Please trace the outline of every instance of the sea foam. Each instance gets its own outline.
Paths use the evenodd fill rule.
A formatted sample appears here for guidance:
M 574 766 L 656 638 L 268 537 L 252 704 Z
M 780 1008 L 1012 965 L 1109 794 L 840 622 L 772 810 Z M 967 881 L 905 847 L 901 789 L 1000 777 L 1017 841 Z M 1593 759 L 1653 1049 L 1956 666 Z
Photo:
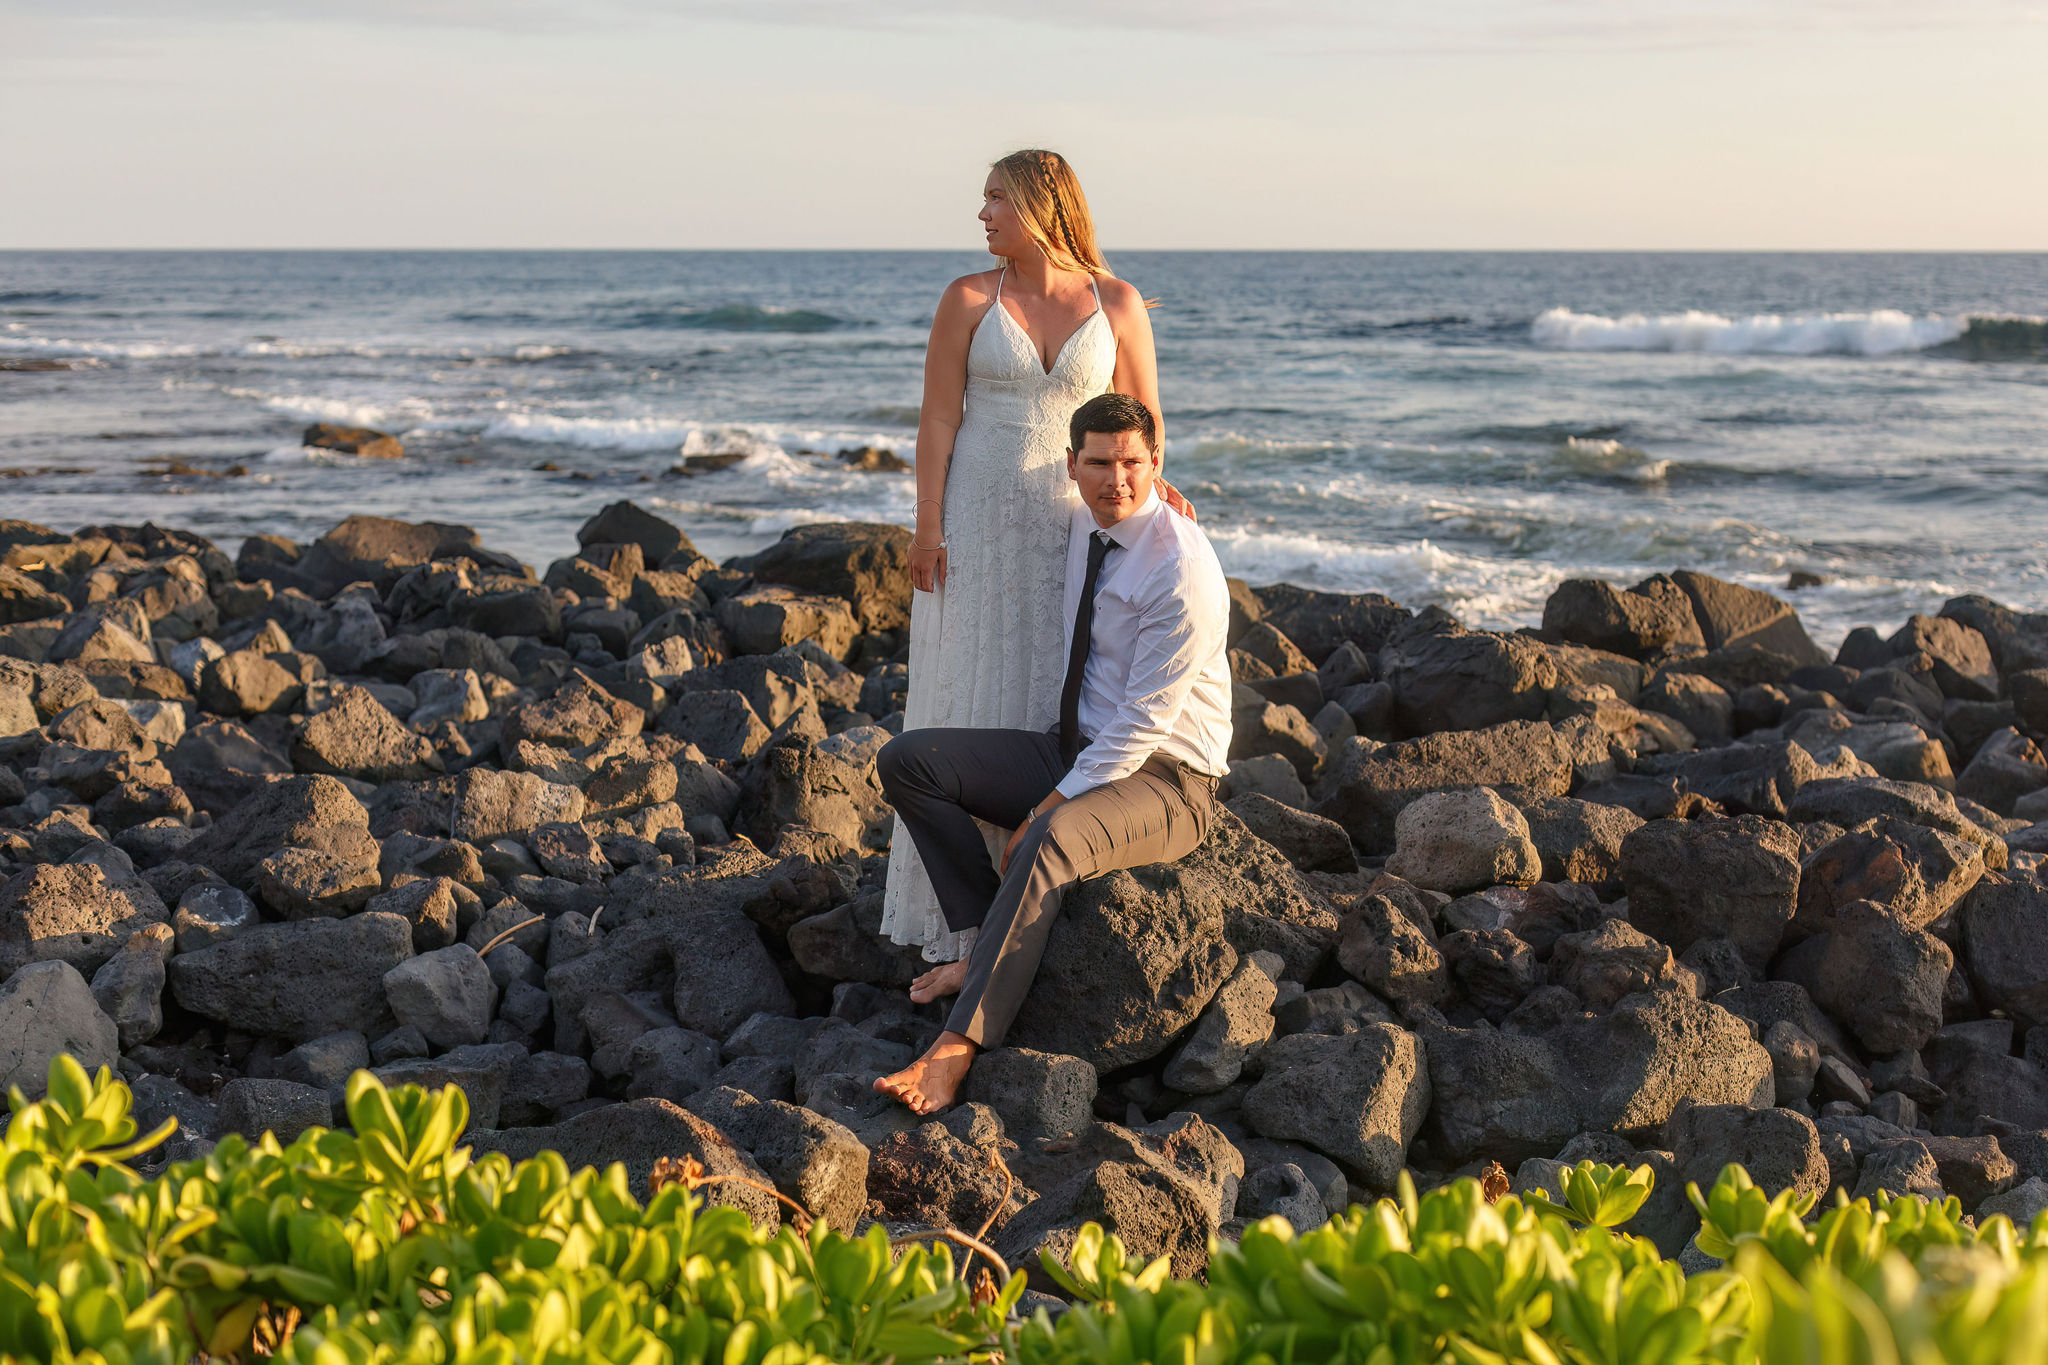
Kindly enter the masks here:
M 1538 346 L 1561 350 L 1695 352 L 1729 354 L 1834 354 L 1876 356 L 1923 350 L 1957 340 L 1970 328 L 1966 316 L 1914 315 L 1898 310 L 1791 315 L 1757 314 L 1738 319 L 1698 310 L 1659 315 L 1631 314 L 1613 318 L 1555 307 L 1539 315 L 1532 324 L 1532 339 Z

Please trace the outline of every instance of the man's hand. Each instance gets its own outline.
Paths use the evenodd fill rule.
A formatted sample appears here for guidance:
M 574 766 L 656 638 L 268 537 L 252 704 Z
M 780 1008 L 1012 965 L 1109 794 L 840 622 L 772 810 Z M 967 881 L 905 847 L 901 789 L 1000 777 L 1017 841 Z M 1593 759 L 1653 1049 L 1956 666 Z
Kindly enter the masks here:
M 1055 789 L 1042 801 L 1013 833 L 1004 850 L 999 867 L 999 875 L 1006 875 L 1011 858 L 1022 841 L 1032 822 L 1069 799 Z

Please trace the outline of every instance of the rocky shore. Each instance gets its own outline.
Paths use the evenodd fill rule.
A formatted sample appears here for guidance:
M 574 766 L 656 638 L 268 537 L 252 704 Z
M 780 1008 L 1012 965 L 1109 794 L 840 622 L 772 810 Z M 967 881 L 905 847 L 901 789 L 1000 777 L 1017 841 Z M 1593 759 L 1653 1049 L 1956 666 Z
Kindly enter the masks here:
M 921 960 L 877 936 L 888 825 L 873 758 L 901 721 L 910 594 L 900 527 L 805 525 L 760 554 L 715 565 L 660 517 L 619 502 L 582 526 L 578 551 L 536 575 L 457 526 L 352 516 L 312 545 L 254 536 L 233 559 L 201 537 L 151 526 L 0 527 L 0 1080 L 35 1095 L 57 1050 L 128 1076 L 144 1127 L 176 1114 L 175 1158 L 223 1137 L 333 1123 L 350 1073 L 466 1089 L 475 1149 L 625 1164 L 636 1183 L 665 1155 L 759 1177 L 835 1225 L 981 1229 L 1018 1266 L 1096 1220 L 1185 1275 L 1202 1267 L 1209 1236 L 1276 1213 L 1306 1229 L 1411 1170 L 1424 1186 L 1498 1162 L 1525 1189 L 1579 1158 L 1650 1163 L 1658 1192 L 1631 1226 L 1677 1255 L 1698 1224 L 1681 1191 L 1738 1160 L 1768 1189 L 1941 1192 L 2026 1218 L 2048 1200 L 2048 760 L 2048 619 L 1966 596 L 1887 635 L 1859 629 L 1830 660 L 1778 598 L 1695 573 L 1560 586 L 1536 629 L 1490 634 L 1380 597 L 1234 585 L 1235 759 L 1212 838 L 1182 863 L 1105 876 L 1072 897 L 1011 1045 L 977 1062 L 966 1104 L 924 1123 L 869 1090 L 936 1036 L 941 1014 L 904 993 Z M 730 1182 L 710 1191 L 772 1222 L 776 1203 Z

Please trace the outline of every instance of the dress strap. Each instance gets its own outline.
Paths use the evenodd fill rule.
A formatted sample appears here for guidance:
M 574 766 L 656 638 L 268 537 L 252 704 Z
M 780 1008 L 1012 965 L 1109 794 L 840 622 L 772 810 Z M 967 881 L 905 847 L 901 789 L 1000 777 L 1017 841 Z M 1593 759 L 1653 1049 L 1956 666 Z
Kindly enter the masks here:
M 1007 264 L 999 272 L 999 277 L 995 292 L 995 300 L 998 304 L 1000 300 L 1002 285 L 1007 273 Z
M 1102 305 L 1099 288 L 1095 275 L 1091 272 L 1090 277 L 1091 289 L 1094 293 L 1097 310 L 1101 310 Z

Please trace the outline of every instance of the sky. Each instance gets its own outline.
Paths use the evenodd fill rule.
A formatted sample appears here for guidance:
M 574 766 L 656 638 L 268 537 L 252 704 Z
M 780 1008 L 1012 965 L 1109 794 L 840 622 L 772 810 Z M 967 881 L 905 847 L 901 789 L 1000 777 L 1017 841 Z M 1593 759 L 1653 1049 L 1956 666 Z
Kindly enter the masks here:
M 1022 145 L 1059 148 L 1080 171 L 1108 248 L 2048 250 L 2047 3 L 2015 0 L 1008 0 L 0 0 L 0 248 L 200 247 L 979 248 L 975 211 L 988 162 Z

